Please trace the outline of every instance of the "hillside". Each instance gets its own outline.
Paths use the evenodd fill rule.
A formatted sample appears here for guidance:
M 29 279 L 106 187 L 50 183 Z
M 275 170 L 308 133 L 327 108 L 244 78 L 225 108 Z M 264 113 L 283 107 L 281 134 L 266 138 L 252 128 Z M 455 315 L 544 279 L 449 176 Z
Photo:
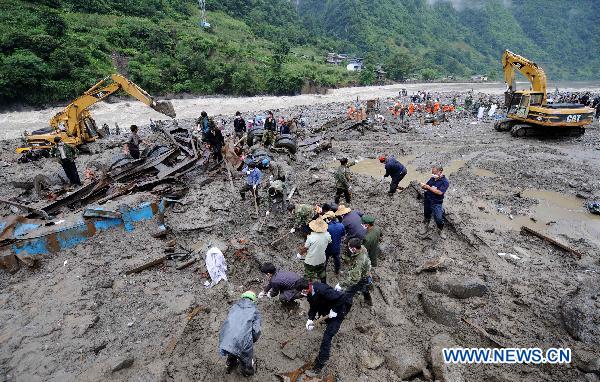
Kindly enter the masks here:
M 292 94 L 300 92 L 303 86 L 341 86 L 352 83 L 371 84 L 375 80 L 371 70 L 358 74 L 347 73 L 343 67 L 328 66 L 323 63 L 324 53 L 332 51 L 365 57 L 368 70 L 381 63 L 392 80 L 414 77 L 428 80 L 450 75 L 461 79 L 476 74 L 487 74 L 498 79 L 500 54 L 506 47 L 541 63 L 551 79 L 591 79 L 600 69 L 600 44 L 593 42 L 600 33 L 600 26 L 591 0 L 562 1 L 456 0 L 371 0 L 207 0 L 208 17 L 213 29 L 204 32 L 199 26 L 200 13 L 195 0 L 93 0 L 82 2 L 75 0 L 44 0 L 40 1 L 0 0 L 0 104 L 44 104 L 72 99 L 96 81 L 117 69 L 153 94 Z

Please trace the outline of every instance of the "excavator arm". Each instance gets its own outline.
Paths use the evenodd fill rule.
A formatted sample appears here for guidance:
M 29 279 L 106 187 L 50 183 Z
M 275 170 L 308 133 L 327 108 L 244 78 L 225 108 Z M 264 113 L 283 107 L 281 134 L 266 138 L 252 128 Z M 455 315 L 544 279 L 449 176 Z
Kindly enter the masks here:
M 537 92 L 542 92 L 544 101 L 546 99 L 547 83 L 546 75 L 543 69 L 533 62 L 525 58 L 510 51 L 505 50 L 502 57 L 502 62 L 504 73 L 505 81 L 508 87 L 508 91 L 512 93 L 516 90 L 515 74 L 515 70 L 519 71 L 524 76 L 529 80 L 532 86 L 532 91 Z
M 50 120 L 50 124 L 57 132 L 63 130 L 70 136 L 76 137 L 80 135 L 81 124 L 83 121 L 84 117 L 89 117 L 88 108 L 96 103 L 121 90 L 126 92 L 155 110 L 172 118 L 175 118 L 176 114 L 171 103 L 163 101 L 156 101 L 145 91 L 134 83 L 119 74 L 114 74 L 100 81 L 56 115 Z

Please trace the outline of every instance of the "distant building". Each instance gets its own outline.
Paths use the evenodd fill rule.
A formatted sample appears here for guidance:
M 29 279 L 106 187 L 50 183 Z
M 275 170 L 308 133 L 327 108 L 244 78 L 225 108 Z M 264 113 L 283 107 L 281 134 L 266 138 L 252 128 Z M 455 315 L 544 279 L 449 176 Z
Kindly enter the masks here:
M 350 60 L 348 65 L 347 66 L 347 70 L 350 71 L 361 71 L 363 68 L 363 59 L 361 58 L 355 58 Z
M 488 77 L 484 75 L 475 75 L 471 77 L 471 80 L 474 82 L 486 82 L 488 81 Z
M 348 55 L 346 54 L 340 54 L 334 53 L 330 52 L 332 53 L 328 53 L 326 59 L 326 63 L 335 65 L 339 65 L 341 64 L 348 59 Z

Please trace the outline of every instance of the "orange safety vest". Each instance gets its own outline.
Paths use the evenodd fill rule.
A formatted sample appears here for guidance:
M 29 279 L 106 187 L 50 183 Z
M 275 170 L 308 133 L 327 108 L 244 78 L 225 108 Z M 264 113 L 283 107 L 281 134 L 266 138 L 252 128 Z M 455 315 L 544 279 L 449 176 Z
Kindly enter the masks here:
M 435 102 L 433 106 L 433 112 L 436 113 L 439 111 L 440 104 L 437 102 Z
M 409 105 L 409 115 L 412 115 L 414 113 L 415 109 L 415 107 L 413 103 L 411 102 Z

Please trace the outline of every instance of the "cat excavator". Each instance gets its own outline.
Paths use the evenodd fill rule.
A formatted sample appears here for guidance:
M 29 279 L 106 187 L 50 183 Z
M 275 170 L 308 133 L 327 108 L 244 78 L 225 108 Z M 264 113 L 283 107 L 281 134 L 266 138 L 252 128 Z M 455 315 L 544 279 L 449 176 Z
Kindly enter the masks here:
M 95 141 L 98 136 L 97 126 L 88 109 L 93 105 L 122 90 L 157 111 L 174 119 L 176 114 L 172 105 L 169 101 L 156 101 L 145 91 L 133 82 L 118 74 L 114 74 L 101 80 L 79 97 L 73 101 L 61 111 L 51 118 L 49 127 L 35 131 L 25 136 L 26 145 L 15 149 L 17 153 L 26 155 L 33 151 L 50 149 L 54 144 L 54 138 L 58 136 L 66 143 L 76 146 Z
M 547 81 L 545 72 L 540 66 L 525 58 L 505 49 L 502 59 L 505 81 L 508 87 L 505 93 L 505 105 L 508 109 L 506 118 L 495 122 L 494 128 L 499 131 L 510 131 L 512 136 L 519 137 L 530 135 L 548 135 L 579 136 L 584 134 L 586 125 L 592 124 L 594 110 L 583 105 L 562 103 L 547 104 Z M 517 70 L 531 82 L 531 90 L 516 90 L 516 83 L 515 76 Z

